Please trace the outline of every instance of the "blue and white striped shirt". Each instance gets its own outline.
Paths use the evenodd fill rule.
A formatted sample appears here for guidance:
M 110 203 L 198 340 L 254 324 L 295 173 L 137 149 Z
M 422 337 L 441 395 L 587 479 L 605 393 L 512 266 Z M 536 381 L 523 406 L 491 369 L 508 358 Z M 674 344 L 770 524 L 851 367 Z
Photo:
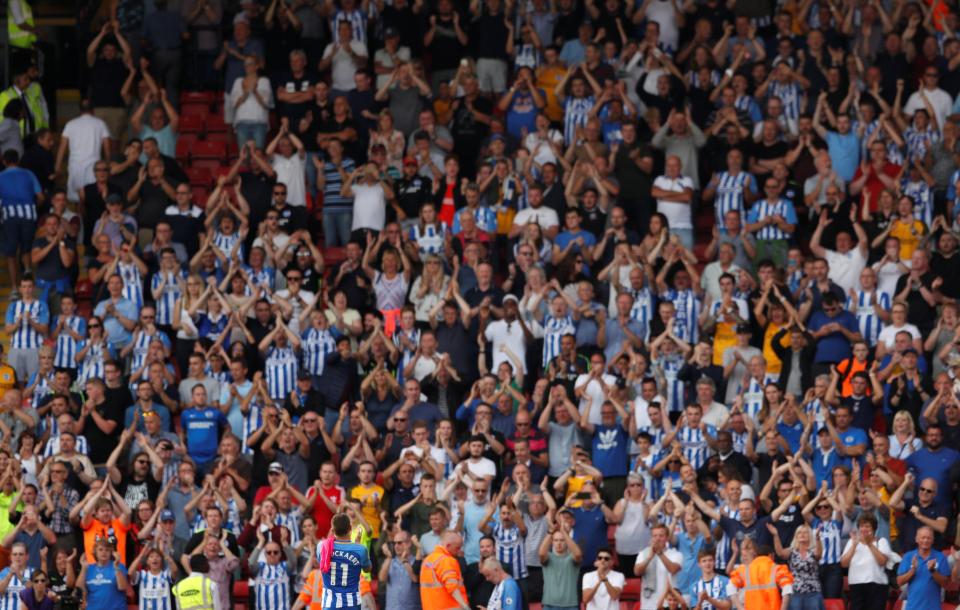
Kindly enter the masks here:
M 265 370 L 269 395 L 273 400 L 282 401 L 292 392 L 296 384 L 298 368 L 297 358 L 294 349 L 289 346 L 282 348 L 274 346 L 270 348 L 265 363 Z
M 715 559 L 717 568 L 725 570 L 728 563 L 732 555 L 732 540 L 724 533 L 716 546 L 716 554 Z M 719 508 L 720 514 L 735 520 L 740 520 L 739 510 L 732 509 L 730 506 L 724 505 Z
M 166 334 L 158 329 L 153 334 L 147 334 L 146 330 L 141 329 L 135 332 L 133 339 L 134 346 L 131 355 L 131 363 L 130 368 L 131 372 L 138 370 L 143 366 L 149 351 L 149 346 L 154 340 L 160 340 L 168 351 L 171 347 L 170 341 Z M 147 379 L 147 371 L 145 370 L 142 378 Z
M 28 318 L 39 324 L 49 325 L 49 310 L 47 304 L 35 299 L 28 304 L 21 300 L 14 301 L 8 306 L 6 314 L 6 324 L 12 325 L 16 323 L 17 317 L 22 315 L 23 318 L 11 337 L 10 344 L 10 349 L 35 349 L 42 346 L 44 337 L 33 328 L 28 322 Z
M 902 132 L 902 136 L 906 144 L 908 157 L 912 161 L 923 161 L 926 154 L 940 139 L 940 132 L 928 126 L 925 131 L 920 131 L 911 126 Z
M 18 167 L 10 167 L 0 172 L 0 221 L 14 218 L 37 221 L 36 196 L 43 191 L 37 178 L 32 171 Z M 19 610 L 15 605 L 11 610 Z
M 516 51 L 516 56 L 514 62 L 516 70 L 522 67 L 527 67 L 533 70 L 540 66 L 541 58 L 540 53 L 532 43 L 522 43 Z
M 14 573 L 10 578 L 5 592 L 0 597 L 0 610 L 19 610 L 20 606 L 20 593 L 28 586 L 33 573 L 33 569 L 29 567 L 25 567 L 22 579 Z M 10 574 L 12 568 L 8 567 L 0 571 L 0 580 L 2 580 Z
M 795 82 L 784 83 L 774 80 L 768 89 L 768 99 L 772 97 L 777 97 L 782 101 L 783 113 L 786 118 L 792 120 L 798 119 L 802 110 L 801 106 L 803 93 L 799 85 Z
M 243 436 L 242 441 L 242 452 L 246 455 L 253 455 L 253 448 L 247 444 L 247 439 L 257 430 L 262 426 L 262 411 L 260 405 L 256 403 L 256 398 L 250 404 L 248 412 L 244 415 L 243 419 L 242 432 Z
M 696 344 L 698 340 L 698 318 L 700 314 L 701 303 L 693 289 L 688 288 L 683 290 L 669 289 L 660 298 L 673 302 L 676 310 L 674 328 L 676 336 L 691 344 Z
M 729 578 L 723 575 L 715 574 L 711 580 L 707 581 L 700 578 L 694 583 L 692 590 L 692 596 L 693 600 L 697 600 L 701 592 L 705 593 L 710 597 L 718 600 L 725 601 L 733 597 L 736 593 L 736 589 L 730 582 Z M 717 610 L 717 608 L 708 601 L 704 601 L 702 605 L 699 606 L 699 610 Z
M 151 297 L 154 291 L 160 288 L 161 283 L 164 279 L 167 281 L 159 298 L 155 299 L 156 311 L 156 324 L 168 326 L 173 324 L 175 304 L 181 295 L 180 286 L 177 281 L 178 276 L 185 280 L 187 276 L 186 272 L 181 270 L 179 274 L 167 271 L 161 271 L 154 274 L 151 281 Z
M 563 104 L 564 110 L 564 136 L 565 144 L 569 145 L 575 142 L 576 138 L 576 128 L 585 126 L 589 113 L 595 105 L 595 97 L 591 95 L 583 98 L 577 98 L 572 96 L 566 97 Z
M 843 548 L 841 544 L 841 533 L 843 522 L 831 519 L 824 521 L 819 518 L 814 518 L 812 522 L 813 530 L 820 535 L 823 551 L 820 560 L 820 565 L 830 565 L 839 563 Z
M 235 245 L 241 241 L 241 236 L 238 230 L 229 235 L 222 233 L 219 229 L 214 232 L 213 245 L 219 249 L 224 255 L 229 258 Z M 242 242 L 237 252 L 241 261 L 244 257 Z
M 124 284 L 122 294 L 124 298 L 134 303 L 138 311 L 143 305 L 143 281 L 139 269 L 135 263 L 125 263 L 121 261 L 117 265 L 117 272 L 123 280 Z
M 705 464 L 711 452 L 707 442 L 705 434 L 698 428 L 692 428 L 685 425 L 677 430 L 676 438 L 680 443 L 684 457 L 690 462 L 694 469 L 698 469 Z M 715 427 L 706 424 L 706 433 L 715 438 L 717 433 Z
M 337 10 L 334 15 L 331 25 L 331 30 L 336 38 L 338 29 L 340 21 L 346 21 L 350 23 L 352 28 L 352 38 L 364 44 L 367 44 L 367 17 L 360 9 L 355 9 L 349 12 L 342 10 Z M 264 607 L 257 610 L 267 610 Z
M 548 363 L 560 353 L 560 340 L 563 335 L 576 335 L 576 328 L 572 316 L 569 314 L 561 318 L 556 318 L 551 315 L 545 316 L 542 326 L 544 332 L 543 345 L 542 366 L 546 367 Z
M 516 578 L 525 578 L 528 574 L 524 544 L 525 537 L 521 533 L 519 527 L 514 525 L 506 529 L 500 522 L 495 522 L 491 529 L 491 533 L 496 542 L 497 558 L 503 563 L 510 566 L 512 575 Z
M 290 533 L 290 545 L 294 546 L 298 544 L 301 538 L 300 533 L 300 526 L 302 519 L 302 511 L 300 506 L 292 506 L 289 512 L 285 514 L 278 511 L 276 517 L 276 524 L 285 527 Z
M 875 346 L 884 325 L 877 314 L 874 306 L 870 304 L 871 294 L 860 289 L 856 293 L 856 299 L 848 296 L 845 308 L 856 315 L 860 332 L 870 347 Z M 891 300 L 889 295 L 884 292 L 875 291 L 877 303 L 884 311 L 891 311 Z
M 655 361 L 655 366 L 658 368 L 662 375 L 665 394 L 667 412 L 675 412 L 682 411 L 684 407 L 684 393 L 683 382 L 678 379 L 678 374 L 685 362 L 683 357 L 678 351 L 668 355 L 664 354 Z
M 353 205 L 353 197 L 349 197 L 341 195 L 341 190 L 343 182 L 341 175 L 336 166 L 330 162 L 325 162 L 324 167 L 325 183 L 324 190 L 323 207 L 327 210 L 334 210 L 343 211 L 352 209 Z M 346 175 L 350 175 L 355 169 L 355 164 L 353 160 L 348 158 L 342 158 L 341 167 Z
M 139 585 L 137 592 L 139 603 L 139 610 L 171 610 L 170 585 L 174 582 L 168 569 L 164 568 L 159 574 L 154 574 L 145 569 L 141 569 L 132 575 L 131 584 L 135 586 Z
M 401 337 L 405 337 L 415 346 L 419 346 L 421 333 L 419 329 L 415 328 L 409 331 L 398 328 L 395 332 L 392 338 L 394 344 L 401 353 L 397 368 L 397 381 L 402 386 L 405 381 L 403 373 L 405 367 L 413 360 L 415 353 L 415 349 L 411 349 L 403 345 L 401 341 Z
M 31 399 L 33 409 L 39 408 L 39 403 L 47 394 L 51 393 L 51 383 L 54 377 L 55 371 L 51 370 L 48 374 L 42 377 L 37 382 L 37 377 L 41 374 L 39 371 L 32 374 L 28 380 L 27 384 L 28 388 L 36 382 Z
M 780 215 L 787 223 L 796 225 L 797 217 L 793 204 L 787 200 L 781 198 L 774 202 L 765 199 L 755 202 L 748 215 L 748 223 L 753 224 L 771 216 Z M 788 240 L 792 235 L 784 231 L 775 224 L 769 224 L 756 231 L 756 239 L 760 241 Z
M 78 382 L 85 382 L 92 378 L 98 378 L 102 379 L 104 375 L 104 364 L 107 356 L 111 354 L 107 342 L 98 342 L 91 345 L 80 365 L 78 376 Z M 88 340 L 84 340 L 78 343 L 78 349 L 81 350 L 87 345 Z
M 301 333 L 301 344 L 302 364 L 304 369 L 314 376 L 322 375 L 326 357 L 337 349 L 335 340 L 329 329 L 319 329 L 311 327 Z
M 80 316 L 72 315 L 63 324 L 64 330 L 57 335 L 56 340 L 56 349 L 54 361 L 54 366 L 58 368 L 78 369 L 78 364 L 75 359 L 76 355 L 79 351 L 79 341 L 74 339 L 66 330 L 67 328 L 71 329 L 82 337 L 86 336 L 86 320 Z M 58 326 L 63 317 L 61 313 L 56 320 L 54 326 Z
M 638 290 L 628 290 L 635 300 L 630 311 L 630 318 L 636 320 L 641 324 L 643 331 L 642 338 L 647 342 L 650 337 L 650 323 L 653 318 L 654 310 L 656 303 L 656 297 L 648 287 L 644 287 Z
M 285 560 L 273 566 L 268 564 L 261 558 L 258 564 L 254 588 L 257 610 L 290 610 L 291 586 L 289 570 Z
M 928 229 L 932 226 L 934 205 L 934 196 L 933 191 L 927 183 L 922 179 L 915 182 L 910 181 L 906 176 L 901 183 L 901 189 L 902 195 L 911 197 L 914 201 L 914 208 L 913 213 L 916 219 L 920 220 L 925 224 Z
M 276 270 L 271 267 L 263 267 L 260 271 L 256 271 L 251 267 L 245 267 L 246 271 L 248 274 L 253 285 L 259 287 L 267 287 L 272 292 L 275 287 Z
M 60 453 L 60 440 L 59 434 L 51 437 L 46 444 L 43 453 L 44 460 Z M 75 450 L 84 455 L 88 455 L 89 451 L 89 445 L 87 439 L 82 435 L 75 435 Z
M 727 171 L 717 172 L 716 195 L 714 201 L 715 215 L 718 228 L 722 228 L 724 224 L 724 217 L 727 212 L 735 210 L 741 212 L 741 218 L 746 207 L 744 198 L 744 194 L 748 189 L 752 194 L 757 194 L 756 181 L 752 174 L 742 170 L 734 176 Z
M 478 230 L 490 233 L 495 233 L 497 229 L 497 216 L 495 211 L 488 206 L 484 205 L 480 205 L 472 210 Z M 462 230 L 460 219 L 460 212 L 471 209 L 468 207 L 462 208 L 455 213 L 452 229 L 452 235 L 458 235 Z
M 763 406 L 764 392 L 764 385 L 754 377 L 751 376 L 745 388 L 741 384 L 741 391 L 743 399 L 743 412 L 751 418 L 755 423 L 759 424 L 757 417 Z
M 419 223 L 410 228 L 409 238 L 416 243 L 419 253 L 421 257 L 431 254 L 441 255 L 444 251 L 444 247 L 445 237 L 448 229 L 445 223 L 439 222 L 422 227 Z

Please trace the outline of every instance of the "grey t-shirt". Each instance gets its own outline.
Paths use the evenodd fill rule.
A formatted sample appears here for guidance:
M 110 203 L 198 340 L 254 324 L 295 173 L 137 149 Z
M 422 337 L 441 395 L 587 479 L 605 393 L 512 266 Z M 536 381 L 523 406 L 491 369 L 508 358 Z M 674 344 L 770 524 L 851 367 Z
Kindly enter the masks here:
M 551 548 L 548 557 L 548 562 L 542 567 L 543 583 L 543 589 L 542 602 L 544 606 L 565 607 L 579 607 L 577 586 L 578 566 L 569 551 L 563 555 L 556 555 Z
M 405 138 L 409 138 L 419 125 L 418 119 L 420 111 L 425 107 L 424 100 L 416 86 L 405 89 L 397 86 L 389 91 L 389 107 L 394 120 L 395 128 L 403 133 Z

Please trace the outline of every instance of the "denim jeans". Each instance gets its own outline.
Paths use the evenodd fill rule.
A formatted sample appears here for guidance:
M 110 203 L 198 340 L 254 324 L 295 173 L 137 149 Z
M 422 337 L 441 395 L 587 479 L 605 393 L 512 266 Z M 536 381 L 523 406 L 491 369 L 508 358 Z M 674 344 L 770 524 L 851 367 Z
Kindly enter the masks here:
M 249 122 L 238 122 L 234 124 L 238 146 L 242 148 L 247 141 L 253 140 L 259 149 L 263 149 L 265 145 L 268 125 L 263 123 Z
M 823 595 L 819 592 L 808 592 L 806 593 L 794 593 L 791 597 L 788 610 L 823 610 L 824 606 Z
M 352 211 L 348 210 L 342 210 L 330 211 L 324 210 L 323 215 L 323 223 L 325 247 L 330 247 L 345 246 L 350 239 L 352 220 Z
M 694 244 L 694 229 L 690 228 L 671 228 L 670 232 L 677 235 L 684 247 L 691 251 L 693 250 Z

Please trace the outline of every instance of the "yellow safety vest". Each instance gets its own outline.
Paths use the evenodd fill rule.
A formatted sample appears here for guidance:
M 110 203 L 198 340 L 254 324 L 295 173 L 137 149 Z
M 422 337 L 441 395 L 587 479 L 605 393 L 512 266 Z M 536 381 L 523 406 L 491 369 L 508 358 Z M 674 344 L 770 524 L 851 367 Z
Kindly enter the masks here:
M 23 91 L 23 100 L 25 103 L 24 111 L 30 113 L 33 121 L 34 132 L 39 129 L 48 127 L 49 125 L 47 114 L 44 110 L 42 90 L 39 83 L 33 82 Z M 0 92 L 0 114 L 11 100 L 20 98 L 16 90 L 12 86 Z M 28 130 L 28 123 L 25 118 L 19 121 L 21 136 L 25 137 L 29 135 Z
M 24 23 L 32 27 L 34 26 L 34 21 L 30 5 L 24 0 L 9 0 L 7 11 L 8 35 L 10 45 L 15 47 L 28 49 L 32 48 L 38 37 L 34 33 L 19 27 L 15 21 L 11 7 L 15 2 L 19 6 L 20 12 L 24 18 Z
M 191 575 L 177 583 L 171 590 L 176 599 L 179 610 L 215 610 L 215 597 L 213 589 L 213 581 L 205 575 Z

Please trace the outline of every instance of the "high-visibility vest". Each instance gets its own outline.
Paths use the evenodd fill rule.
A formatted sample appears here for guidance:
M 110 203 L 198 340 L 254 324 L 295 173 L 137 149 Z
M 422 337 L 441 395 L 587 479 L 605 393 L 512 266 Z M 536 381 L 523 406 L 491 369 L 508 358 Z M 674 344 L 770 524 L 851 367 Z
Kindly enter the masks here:
M 437 610 L 447 610 L 461 607 L 452 594 L 452 590 L 459 590 L 465 601 L 467 598 L 459 563 L 444 547 L 437 546 L 433 552 L 423 561 L 420 572 L 420 584 L 421 604 L 424 609 Z M 448 591 L 448 585 L 453 587 Z
M 15 21 L 11 7 L 15 2 L 19 7 L 19 9 L 24 18 L 24 23 L 32 27 L 34 26 L 34 21 L 30 5 L 24 0 L 9 0 L 7 11 L 8 37 L 10 45 L 15 47 L 28 49 L 32 48 L 37 38 L 35 34 L 19 27 Z
M 313 569 L 308 574 L 303 587 L 298 597 L 304 604 L 308 610 L 323 610 L 322 598 L 323 588 L 323 582 L 322 575 L 319 569 Z
M 744 607 L 750 610 L 779 610 L 781 606 L 781 588 L 791 586 L 793 582 L 793 578 L 787 566 L 775 564 L 769 556 L 759 556 L 747 566 L 739 565 L 730 579 L 733 584 L 744 591 Z
M 213 581 L 203 574 L 189 576 L 178 583 L 172 588 L 172 592 L 177 601 L 178 610 L 215 610 L 215 597 Z
M 25 104 L 24 112 L 29 112 L 33 121 L 34 131 L 48 127 L 49 121 L 45 107 L 42 90 L 38 83 L 32 82 L 22 93 Z M 20 99 L 20 93 L 12 86 L 0 92 L 0 114 L 9 102 L 15 99 Z M 26 119 L 20 119 L 19 124 L 22 138 L 28 136 L 28 123 Z

